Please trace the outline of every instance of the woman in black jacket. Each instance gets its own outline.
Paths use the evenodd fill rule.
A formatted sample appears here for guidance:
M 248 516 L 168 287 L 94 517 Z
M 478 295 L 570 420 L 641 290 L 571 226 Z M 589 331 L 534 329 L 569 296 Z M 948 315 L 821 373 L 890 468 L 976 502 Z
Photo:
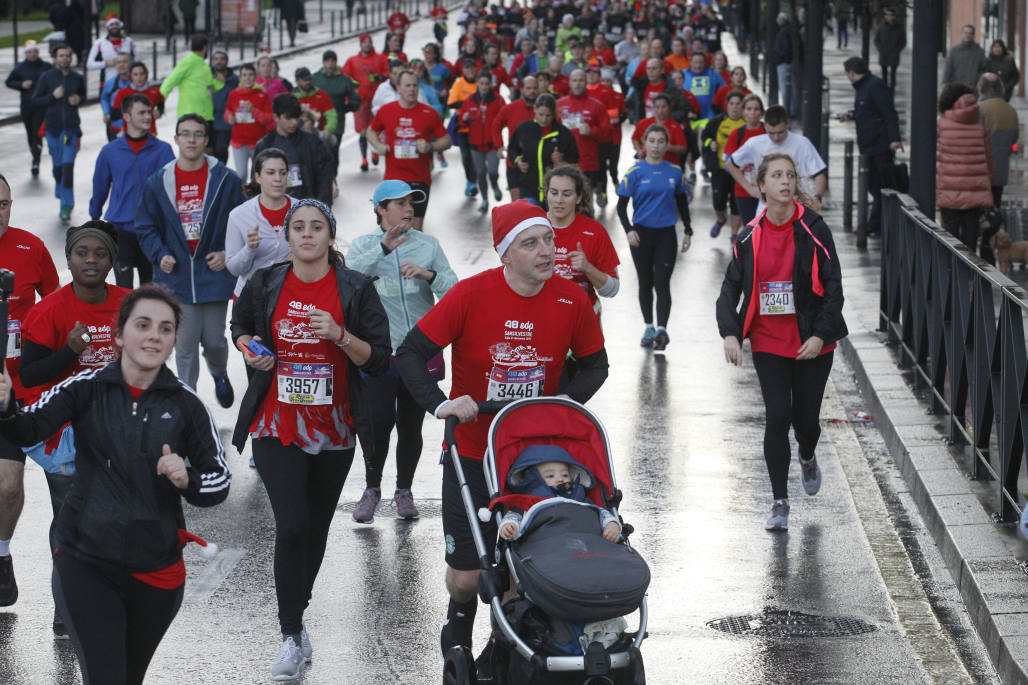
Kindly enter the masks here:
M 848 334 L 842 315 L 843 297 L 839 262 L 830 230 L 819 214 L 797 201 L 797 176 L 794 161 L 785 153 L 772 153 L 763 158 L 755 179 L 768 209 L 739 234 L 716 305 L 717 321 L 727 362 L 740 366 L 742 358 L 741 340 L 750 337 L 753 361 L 765 403 L 766 419 L 763 448 L 775 500 L 765 530 L 787 530 L 789 509 L 787 484 L 791 453 L 788 432 L 792 425 L 799 447 L 803 487 L 809 496 L 818 493 L 822 476 L 814 453 L 820 435 L 819 414 L 824 390 L 831 368 L 835 343 Z M 742 306 L 736 310 L 741 294 Z
M 1003 40 L 997 38 L 992 44 L 986 62 L 986 72 L 996 73 L 1003 84 L 1004 98 L 1008 103 L 1012 96 L 1013 91 L 1020 79 L 1020 73 L 1012 54 L 1007 48 Z
M 556 121 L 556 100 L 552 95 L 545 93 L 538 96 L 534 104 L 534 119 L 523 122 L 516 128 L 508 144 L 508 156 L 518 167 L 520 198 L 528 200 L 541 206 L 543 198 L 543 181 L 546 173 L 555 166 L 578 163 L 579 156 L 573 133 L 562 124 Z
M 276 521 L 274 574 L 283 641 L 271 672 L 273 681 L 298 679 L 306 662 L 311 659 L 311 642 L 302 621 L 325 551 L 329 529 L 354 454 L 358 429 L 365 445 L 372 445 L 361 396 L 360 374 L 378 375 L 386 371 L 391 353 L 389 322 L 370 277 L 345 267 L 341 256 L 333 248 L 337 225 L 329 208 L 314 199 L 295 201 L 285 219 L 285 237 L 293 259 L 258 270 L 245 285 L 234 307 L 231 324 L 232 336 L 253 373 L 242 401 L 232 442 L 241 452 L 248 436 L 253 438 L 253 459 L 267 491 Z
M 125 296 L 119 311 L 114 340 L 120 351 L 120 359 L 100 368 L 84 371 L 57 384 L 26 410 L 15 406 L 8 372 L 0 374 L 0 397 L 6 398 L 0 434 L 18 445 L 29 446 L 56 433 L 67 421 L 74 427 L 76 448 L 75 475 L 57 521 L 53 581 L 54 598 L 76 650 L 85 684 L 142 684 L 151 657 L 178 610 L 183 596 L 185 573 L 181 550 L 188 535 L 180 502 L 183 497 L 194 506 L 213 506 L 225 500 L 231 479 L 215 423 L 203 402 L 164 365 L 174 348 L 182 308 L 171 294 L 161 286 L 145 285 Z

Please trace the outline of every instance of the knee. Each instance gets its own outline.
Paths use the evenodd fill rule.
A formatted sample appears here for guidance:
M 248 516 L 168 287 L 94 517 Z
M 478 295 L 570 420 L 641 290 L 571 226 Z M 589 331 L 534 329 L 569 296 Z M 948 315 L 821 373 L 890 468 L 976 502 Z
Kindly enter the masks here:
M 456 601 L 462 603 L 470 601 L 476 596 L 478 589 L 478 581 L 479 571 L 459 571 L 451 568 L 447 568 L 446 575 L 446 583 L 448 594 Z
M 305 543 L 309 530 L 309 523 L 298 517 L 291 517 L 287 520 L 276 520 L 276 538 L 279 544 L 291 546 L 301 546 Z
M 766 432 L 770 434 L 787 434 L 792 422 L 792 418 L 791 413 L 787 407 L 783 409 L 777 407 L 773 409 L 768 409 L 765 422 L 766 426 Z

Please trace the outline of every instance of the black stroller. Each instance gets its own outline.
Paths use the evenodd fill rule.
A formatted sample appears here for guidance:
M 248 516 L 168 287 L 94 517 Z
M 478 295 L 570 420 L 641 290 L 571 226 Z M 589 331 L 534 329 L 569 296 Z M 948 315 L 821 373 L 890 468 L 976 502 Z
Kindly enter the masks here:
M 596 508 L 559 497 L 526 501 L 524 496 L 510 495 L 506 486 L 512 465 L 525 448 L 535 445 L 556 445 L 569 453 L 592 482 L 586 483 L 588 500 L 616 516 L 622 493 L 617 489 L 607 435 L 598 418 L 587 407 L 568 399 L 546 397 L 526 399 L 507 404 L 480 403 L 480 413 L 497 413 L 491 424 L 483 468 L 491 496 L 490 510 L 476 513 L 460 462 L 454 436 L 455 416 L 446 423 L 446 445 L 457 475 L 482 569 L 479 582 L 480 599 L 489 604 L 492 630 L 489 644 L 477 660 L 466 646 L 455 646 L 445 656 L 443 685 L 486 683 L 517 685 L 644 685 L 645 676 L 640 647 L 646 636 L 647 610 L 645 594 L 650 578 L 648 567 L 627 541 L 632 528 L 623 523 L 620 543 L 612 543 L 600 536 Z M 517 540 L 499 540 L 496 559 L 489 559 L 478 519 L 496 518 L 498 526 L 508 504 L 525 511 Z M 629 633 L 623 616 L 639 610 L 638 630 Z M 510 585 L 517 589 L 517 597 L 503 605 L 501 599 Z

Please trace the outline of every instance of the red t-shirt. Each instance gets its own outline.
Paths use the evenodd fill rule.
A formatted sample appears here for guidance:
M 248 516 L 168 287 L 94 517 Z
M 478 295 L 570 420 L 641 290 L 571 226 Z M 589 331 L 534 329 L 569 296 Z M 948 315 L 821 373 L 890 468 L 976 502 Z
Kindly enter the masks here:
M 662 82 L 658 84 L 647 83 L 644 94 L 644 101 L 645 117 L 653 117 L 653 99 L 659 94 L 664 92 L 665 88 L 665 84 Z
M 326 276 L 313 283 L 302 283 L 291 270 L 286 277 L 272 317 L 276 365 L 270 388 L 250 427 L 253 437 L 276 436 L 284 446 L 294 444 L 301 447 L 347 449 L 353 446 L 353 422 L 350 414 L 347 379 L 348 359 L 342 349 L 332 342 L 318 338 L 309 324 L 310 310 L 317 309 L 327 311 L 341 327 L 345 326 L 334 270 L 330 269 Z
M 261 212 L 277 235 L 281 233 L 284 227 L 285 218 L 291 206 L 291 201 L 287 195 L 286 202 L 282 208 L 275 210 L 266 208 L 259 199 L 258 204 Z
M 509 399 L 556 394 L 560 376 L 568 350 L 580 358 L 598 352 L 604 343 L 598 320 L 581 288 L 562 278 L 550 278 L 539 293 L 532 297 L 524 297 L 511 290 L 503 274 L 503 267 L 497 267 L 460 281 L 416 324 L 438 347 L 452 346 L 453 371 L 450 398 L 468 395 L 477 400 Z M 481 460 L 486 448 L 490 417 L 480 417 L 477 421 L 459 425 L 456 433 L 462 456 Z
M 142 90 L 138 90 L 131 86 L 127 86 L 118 90 L 115 95 L 112 102 L 112 108 L 120 110 L 124 98 L 132 94 L 141 94 L 147 97 L 147 98 L 155 110 L 165 103 L 165 99 L 158 86 L 149 86 Z M 151 125 L 150 132 L 155 135 L 157 134 L 156 123 L 156 110 Z M 124 130 L 124 124 L 118 129 L 119 130 Z
M 802 344 L 796 319 L 792 286 L 795 258 L 795 247 L 793 223 L 798 217 L 797 210 L 788 221 L 781 225 L 772 224 L 765 214 L 761 222 L 758 252 L 755 256 L 756 283 L 751 306 L 756 309 L 749 332 L 752 352 L 762 352 L 795 359 Z M 831 351 L 836 347 L 833 342 L 822 349 L 821 355 Z
M 59 278 L 50 254 L 41 239 L 26 231 L 10 226 L 0 237 L 0 267 L 15 272 L 14 291 L 8 298 L 8 339 L 6 353 L 6 365 L 12 379 L 12 385 L 16 396 L 21 399 L 27 395 L 20 381 L 18 373 L 21 353 L 22 325 L 36 302 L 36 294 L 45 297 L 60 287 Z
M 363 108 L 366 104 L 370 112 L 370 105 L 375 91 L 380 83 L 387 79 L 388 69 L 387 58 L 373 51 L 368 54 L 359 53 L 347 59 L 342 68 L 342 72 L 358 82 L 358 92 Z
M 126 142 L 134 154 L 138 154 L 146 144 L 149 138 L 149 134 L 138 140 L 135 140 L 127 136 L 127 132 L 124 137 Z
M 185 171 L 175 164 L 176 198 L 176 208 L 191 254 L 195 255 L 196 249 L 199 241 L 202 224 L 203 210 L 208 173 L 208 166 L 206 160 L 202 167 L 194 171 Z
M 411 24 L 410 19 L 404 13 L 394 13 L 388 17 L 387 24 L 391 33 L 403 36 Z
M 749 139 L 758 135 L 763 135 L 766 131 L 762 123 L 755 129 L 749 129 L 745 125 L 734 131 L 727 138 L 723 152 L 724 158 L 728 157 L 737 150 Z M 747 198 L 751 197 L 739 183 L 735 183 L 735 196 L 740 197 Z M 745 174 L 753 174 L 756 170 L 753 165 L 749 165 L 741 170 Z M 739 140 L 739 131 L 743 131 L 741 143 Z
M 725 111 L 728 94 L 736 90 L 745 96 L 751 94 L 751 91 L 747 87 L 735 88 L 731 84 L 720 87 L 716 93 L 712 102 L 713 106 Z
M 598 222 L 586 216 L 576 213 L 573 222 L 564 228 L 555 228 L 555 257 L 554 274 L 578 284 L 588 295 L 591 303 L 595 305 L 598 298 L 595 289 L 584 273 L 572 269 L 569 253 L 577 250 L 580 243 L 587 259 L 593 266 L 611 277 L 617 277 L 617 268 L 620 262 L 606 229 Z
M 680 124 L 672 119 L 668 119 L 660 124 L 668 130 L 669 134 L 669 145 L 682 146 L 687 148 L 687 140 L 684 132 Z M 632 140 L 644 143 L 644 138 L 646 130 L 652 125 L 657 123 L 655 117 L 648 117 L 639 121 L 634 130 L 632 136 Z M 667 151 L 664 156 L 664 160 L 679 165 L 682 163 L 682 155 Z
M 568 95 L 557 100 L 557 114 L 559 121 L 571 131 L 576 141 L 579 153 L 579 166 L 584 172 L 600 171 L 598 148 L 599 141 L 610 139 L 610 126 L 605 104 L 587 94 L 582 96 Z M 581 128 L 584 123 L 589 127 L 589 135 L 582 135 Z
M 259 87 L 249 88 L 237 87 L 229 94 L 226 105 L 225 117 L 227 122 L 229 116 L 235 116 L 235 122 L 232 126 L 231 141 L 232 147 L 254 147 L 261 138 L 268 133 L 274 122 L 270 101 L 266 93 Z M 244 103 L 250 103 L 250 108 L 245 111 L 239 107 Z
M 378 134 L 383 143 L 389 146 L 389 151 L 386 156 L 386 166 L 384 176 L 386 180 L 394 179 L 431 184 L 431 154 L 421 154 L 417 152 L 415 141 L 420 138 L 429 141 L 448 135 L 446 129 L 439 114 L 429 106 L 419 102 L 409 109 L 405 108 L 397 101 L 383 106 L 374 117 L 370 126 Z

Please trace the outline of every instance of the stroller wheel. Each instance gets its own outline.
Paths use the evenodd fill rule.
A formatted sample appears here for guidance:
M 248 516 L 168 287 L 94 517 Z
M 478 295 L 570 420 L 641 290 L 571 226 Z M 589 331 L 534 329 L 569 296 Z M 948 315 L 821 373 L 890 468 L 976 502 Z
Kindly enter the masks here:
M 632 685 L 645 685 L 646 681 L 642 656 L 639 650 L 634 646 L 629 649 L 631 658 L 630 665 L 630 669 L 632 673 Z
M 477 685 L 475 660 L 470 650 L 464 646 L 454 646 L 447 653 L 444 665 L 443 685 Z

